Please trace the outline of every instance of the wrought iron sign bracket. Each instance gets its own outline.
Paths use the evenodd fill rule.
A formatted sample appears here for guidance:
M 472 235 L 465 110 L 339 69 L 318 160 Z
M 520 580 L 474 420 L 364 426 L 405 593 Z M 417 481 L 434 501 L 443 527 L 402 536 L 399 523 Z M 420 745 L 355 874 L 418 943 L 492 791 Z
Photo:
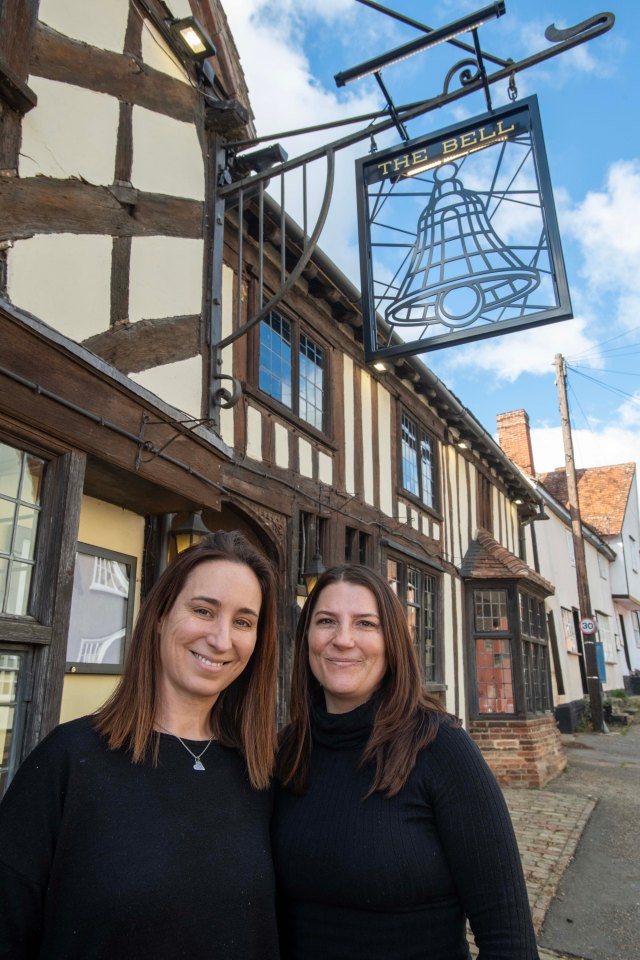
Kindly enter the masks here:
M 225 204 L 233 206 L 237 214 L 238 232 L 238 266 L 236 272 L 236 314 L 232 323 L 232 332 L 222 337 L 221 323 L 217 323 L 217 334 L 211 338 L 211 381 L 209 395 L 209 410 L 215 423 L 221 405 L 229 403 L 228 391 L 215 385 L 222 373 L 222 351 L 251 330 L 278 304 L 297 281 L 313 255 L 329 211 L 333 188 L 335 153 L 395 127 L 403 138 L 407 123 L 437 109 L 447 106 L 476 91 L 484 92 L 490 116 L 494 114 L 490 94 L 491 85 L 506 80 L 509 85 L 509 97 L 513 100 L 516 93 L 515 75 L 606 33 L 615 25 L 613 13 L 603 12 L 565 29 L 558 29 L 553 24 L 546 29 L 545 36 L 553 45 L 519 61 L 503 60 L 481 50 L 476 31 L 472 30 L 474 43 L 472 47 L 456 39 L 448 41 L 454 45 L 475 54 L 454 65 L 446 75 L 442 92 L 434 97 L 396 107 L 387 96 L 387 117 L 378 120 L 379 113 L 357 119 L 372 121 L 365 127 L 293 159 L 235 181 L 225 174 L 214 186 L 213 248 L 221 252 L 225 237 Z M 269 298 L 265 297 L 265 279 L 263 273 L 265 233 L 265 191 L 268 181 L 277 181 L 281 183 L 280 199 L 281 215 L 280 230 L 273 231 L 280 236 L 281 281 Z M 257 209 L 258 279 L 258 302 L 256 311 L 246 320 L 242 318 L 243 252 L 244 221 L 249 199 Z M 302 170 L 303 243 L 293 267 L 288 273 L 285 268 L 288 217 L 285 213 L 284 176 L 295 169 Z M 306 171 L 312 162 L 326 159 L 326 175 L 324 195 L 314 229 L 308 232 L 307 225 Z M 219 254 L 211 280 L 211 291 L 219 298 L 222 288 L 222 258 Z M 253 139 L 252 144 L 299 135 L 309 130 L 299 129 Z M 499 68 L 489 73 L 486 66 L 489 61 Z M 228 143 L 226 148 L 239 148 L 243 143 Z M 218 174 L 225 173 L 226 163 L 220 163 Z M 399 20 L 400 15 L 378 8 Z M 366 0 L 368 6 L 378 7 L 372 0 Z M 234 398 L 238 389 L 235 383 L 231 394 Z M 220 301 L 215 307 L 220 317 Z M 454 78 L 460 84 L 453 89 Z M 428 32 L 427 27 L 412 23 Z

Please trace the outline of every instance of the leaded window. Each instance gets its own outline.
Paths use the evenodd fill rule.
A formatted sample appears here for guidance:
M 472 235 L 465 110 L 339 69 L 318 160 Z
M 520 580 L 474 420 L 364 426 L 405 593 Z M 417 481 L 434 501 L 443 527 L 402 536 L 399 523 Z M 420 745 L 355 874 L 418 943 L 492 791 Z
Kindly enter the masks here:
M 508 630 L 507 599 L 507 591 L 502 589 L 474 590 L 474 601 L 475 629 L 479 632 L 485 632 L 504 631 Z
M 324 350 L 308 336 L 300 331 L 297 325 L 273 310 L 260 324 L 260 339 L 258 384 L 260 389 L 317 429 L 322 431 L 324 424 L 326 355 Z
M 544 602 L 513 584 L 503 586 L 490 584 L 474 587 L 471 599 L 473 639 L 473 655 L 475 660 L 476 708 L 478 714 L 530 715 L 548 712 L 551 708 L 551 700 L 548 657 L 547 627 Z
M 525 706 L 527 714 L 532 714 L 548 712 L 551 708 L 551 700 L 549 680 L 548 649 L 544 601 L 522 591 L 519 594 L 520 624 L 523 656 L 523 666 L 525 693 Z
M 436 502 L 435 441 L 407 414 L 403 412 L 401 420 L 401 442 L 402 484 L 403 488 L 423 502 L 427 507 L 436 508 Z
M 478 707 L 480 713 L 485 714 L 501 713 L 506 714 L 513 714 L 515 710 L 512 655 L 510 638 L 476 638 L 476 656 Z
M 45 467 L 44 461 L 24 451 L 0 442 L 0 612 L 24 617 L 28 612 L 32 578 L 35 565 L 35 553 L 41 506 L 41 496 Z
M 405 609 L 410 632 L 418 653 L 423 678 L 426 683 L 436 683 L 440 678 L 441 668 L 438 656 L 437 617 L 437 578 L 416 565 L 389 558 L 387 562 L 387 578 L 390 585 L 401 601 Z

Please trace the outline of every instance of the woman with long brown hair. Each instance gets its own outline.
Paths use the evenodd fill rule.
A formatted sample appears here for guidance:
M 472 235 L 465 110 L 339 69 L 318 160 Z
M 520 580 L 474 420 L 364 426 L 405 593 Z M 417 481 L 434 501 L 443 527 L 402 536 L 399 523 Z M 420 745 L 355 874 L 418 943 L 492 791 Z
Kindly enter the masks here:
M 149 591 L 139 615 L 121 681 L 113 696 L 95 715 L 58 726 L 29 756 L 12 782 L 0 808 L 0 957 L 95 960 L 131 957 L 140 960 L 211 960 L 277 960 L 278 955 L 269 831 L 272 797 L 269 787 L 275 755 L 275 702 L 277 651 L 275 575 L 270 564 L 240 533 L 216 533 L 180 554 Z
M 279 895 L 282 960 L 469 960 L 465 928 L 469 919 L 482 960 L 538 960 L 520 859 L 507 808 L 499 788 L 475 744 L 453 717 L 423 691 L 417 658 L 402 607 L 388 583 L 367 567 L 346 565 L 324 572 L 302 610 L 296 634 L 289 723 L 282 736 L 272 838 Z

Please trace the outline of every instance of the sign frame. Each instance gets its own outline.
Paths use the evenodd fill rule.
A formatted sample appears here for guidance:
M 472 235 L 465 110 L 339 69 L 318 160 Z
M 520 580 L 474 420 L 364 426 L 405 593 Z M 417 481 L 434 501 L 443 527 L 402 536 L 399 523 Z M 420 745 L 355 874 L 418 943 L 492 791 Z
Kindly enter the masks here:
M 395 357 L 408 356 L 569 319 L 573 316 L 537 100 L 532 96 L 512 104 L 356 160 L 356 177 L 363 321 L 363 343 L 367 363 Z M 547 285 L 552 285 L 554 300 L 534 313 L 524 313 L 516 298 L 525 298 L 525 293 L 511 293 L 511 302 L 522 315 L 472 326 L 475 320 L 450 323 L 451 332 L 425 336 L 429 324 L 445 325 L 448 321 L 427 320 L 387 322 L 390 311 L 407 313 L 412 307 L 404 307 L 399 299 L 379 296 L 373 250 L 380 247 L 418 247 L 420 219 L 413 243 L 378 243 L 372 234 L 385 228 L 370 217 L 390 199 L 397 183 L 433 170 L 431 196 L 436 194 L 436 178 L 439 168 L 442 177 L 445 166 L 456 170 L 470 154 L 496 148 L 500 142 L 503 154 L 507 143 L 516 144 L 519 136 L 530 147 L 532 168 L 535 172 L 544 254 L 549 263 Z M 521 286 L 536 287 L 526 277 L 536 272 L 505 245 L 497 250 L 508 266 L 520 266 Z M 417 339 L 403 340 L 398 332 L 403 326 L 416 328 L 424 325 L 424 333 Z M 470 274 L 467 290 L 479 289 L 480 285 Z M 494 290 L 511 282 L 508 278 L 493 283 Z M 382 182 L 389 183 L 383 202 L 377 202 L 383 191 Z M 466 282 L 458 278 L 456 284 L 458 294 Z M 382 309 L 382 300 L 392 301 Z M 495 248 L 496 234 L 490 236 Z M 411 297 L 405 295 L 404 302 L 411 302 Z M 463 194 L 471 196 L 471 191 L 464 189 Z M 412 235 L 412 231 L 400 230 L 404 234 Z

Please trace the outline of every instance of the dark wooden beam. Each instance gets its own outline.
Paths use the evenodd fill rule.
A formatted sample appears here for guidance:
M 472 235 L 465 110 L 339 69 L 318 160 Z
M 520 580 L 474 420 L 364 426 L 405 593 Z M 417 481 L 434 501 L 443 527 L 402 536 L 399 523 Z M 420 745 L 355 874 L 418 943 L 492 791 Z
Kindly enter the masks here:
M 73 447 L 204 506 L 219 507 L 220 491 L 214 484 L 220 484 L 223 455 L 216 447 L 216 440 L 203 438 L 173 420 L 147 399 L 128 389 L 113 375 L 69 353 L 63 346 L 51 341 L 44 331 L 34 330 L 0 309 L 0 341 L 3 345 L 2 364 L 12 373 L 8 377 L 0 372 L 0 388 L 5 416 L 24 425 L 24 429 L 38 431 L 46 424 L 47 445 L 59 442 Z M 139 443 L 148 441 L 157 450 L 164 449 L 171 460 L 142 449 Z M 143 415 L 149 418 L 142 432 Z
M 188 315 L 161 319 L 143 320 L 131 324 L 121 325 L 87 339 L 82 344 L 88 348 L 121 371 L 127 374 L 144 370 L 160 365 L 180 361 L 197 355 L 200 351 L 200 315 Z
M 33 108 L 37 102 L 37 97 L 30 87 L 25 83 L 8 67 L 0 57 L 0 99 L 19 114 L 24 114 Z
M 132 237 L 114 237 L 112 247 L 110 293 L 110 321 L 113 326 L 129 319 L 129 283 Z
M 99 92 L 109 94 L 130 103 L 136 104 L 185 122 L 193 122 L 199 95 L 191 86 L 145 64 L 140 57 L 103 50 L 85 43 L 68 38 L 40 22 L 35 33 L 31 73 L 49 79 L 81 86 Z
M 199 201 L 128 189 L 127 195 L 118 200 L 118 187 L 95 186 L 73 178 L 63 180 L 39 176 L 32 178 L 0 178 L 0 208 L 2 212 L 0 239 L 17 239 L 29 237 L 35 233 L 50 233 L 103 234 L 118 236 L 146 236 L 159 235 L 192 238 L 202 238 L 203 203 Z
M 31 46 L 37 18 L 38 0 L 4 0 L 0 6 L 0 175 L 6 176 L 17 175 L 18 159 L 21 137 L 21 116 L 36 102 L 35 96 L 26 83 L 30 70 Z

